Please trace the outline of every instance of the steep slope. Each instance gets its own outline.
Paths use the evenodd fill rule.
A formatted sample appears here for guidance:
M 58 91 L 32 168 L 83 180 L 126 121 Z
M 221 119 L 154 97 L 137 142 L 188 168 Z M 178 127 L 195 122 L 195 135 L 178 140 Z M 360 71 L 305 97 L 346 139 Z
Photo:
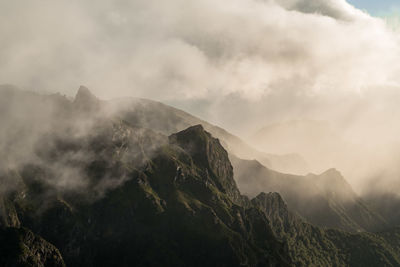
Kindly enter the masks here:
M 166 139 L 148 130 L 135 128 L 123 122 L 106 123 L 102 121 L 96 131 L 82 138 L 53 136 L 50 147 L 43 147 L 39 153 L 43 160 L 42 164 L 24 166 L 20 171 L 7 174 L 20 179 L 17 190 L 7 195 L 3 202 L 2 214 L 9 214 L 3 221 L 29 227 L 56 245 L 60 250 L 68 265 L 75 266 L 126 266 L 135 265 L 158 266 L 369 266 L 399 266 L 399 241 L 395 235 L 386 232 L 379 235 L 366 233 L 351 234 L 336 230 L 324 230 L 306 223 L 290 212 L 278 193 L 261 194 L 250 201 L 245 197 L 241 196 L 232 177 L 233 171 L 226 150 L 200 126 L 191 127 Z M 90 185 L 81 191 L 60 188 L 50 182 L 55 179 L 49 160 L 58 162 L 62 159 L 67 165 L 81 169 L 81 178 Z M 92 150 L 96 156 L 87 161 L 70 161 L 65 156 L 76 150 L 89 155 Z M 136 149 L 146 147 L 146 142 L 158 144 L 150 150 Z M 13 239 L 8 238 L 0 244 L 6 244 Z M 146 161 L 137 161 L 144 157 Z
M 233 178 L 233 172 L 226 150 L 200 126 L 195 126 L 167 138 L 150 130 L 137 128 L 118 120 L 101 120 L 95 122 L 87 134 L 76 136 L 69 134 L 68 127 L 62 131 L 48 135 L 35 152 L 41 161 L 21 166 L 17 171 L 5 174 L 19 180 L 16 187 L 6 196 L 7 215 L 3 222 L 15 221 L 18 225 L 29 228 L 54 244 L 59 248 L 67 264 L 71 266 L 130 266 L 134 265 L 161 266 L 288 266 L 286 252 L 283 245 L 275 237 L 264 214 L 246 198 L 240 195 Z M 65 186 L 63 179 L 73 177 L 60 177 L 65 171 L 79 176 L 80 185 Z M 56 172 L 61 167 L 63 172 Z
M 262 193 L 252 200 L 253 204 L 258 205 L 267 216 L 276 235 L 288 244 L 289 253 L 295 267 L 296 266 L 347 266 L 358 267 L 379 266 L 400 266 L 400 255 L 398 234 L 394 236 L 388 232 L 378 234 L 364 233 L 347 233 L 342 231 L 330 229 L 324 230 L 312 225 L 308 224 L 288 210 L 286 204 L 278 193 Z
M 349 184 L 345 180 L 338 171 L 331 169 L 319 175 L 310 174 L 306 176 L 300 176 L 284 174 L 268 169 L 256 161 L 250 161 L 237 158 L 231 156 L 231 160 L 235 170 L 235 178 L 242 193 L 253 197 L 262 192 L 279 192 L 287 202 L 290 208 L 311 223 L 321 227 L 334 228 L 350 231 L 375 231 L 387 227 L 386 223 L 382 217 L 373 211 L 365 204 L 363 200 L 356 195 Z
M 236 171 L 232 166 L 227 152 L 218 140 L 198 125 L 167 136 L 159 130 L 155 131 L 126 121 L 120 112 L 109 112 L 107 102 L 99 100 L 82 86 L 73 102 L 59 95 L 50 96 L 28 95 L 13 90 L 9 92 L 16 102 L 24 99 L 24 106 L 14 107 L 15 101 L 8 102 L 0 115 L 7 128 L 1 132 L 9 143 L 0 145 L 7 150 L 1 150 L 0 187 L 0 261 L 3 265 L 24 265 L 63 266 L 63 260 L 70 266 L 399 266 L 399 242 L 397 229 L 375 234 L 361 233 L 351 234 L 336 230 L 325 230 L 311 225 L 289 212 L 279 193 L 261 194 L 251 201 L 240 193 L 233 176 Z M 330 210 L 334 222 L 342 224 L 352 230 L 368 226 L 369 213 L 356 202 L 355 208 L 365 226 L 354 217 L 346 216 L 353 206 L 339 200 L 346 198 L 354 200 L 354 195 L 340 175 L 333 170 L 319 176 L 311 175 L 305 177 L 281 174 L 270 170 L 255 161 L 247 161 L 256 173 L 244 173 L 238 181 L 256 196 L 258 190 L 249 190 L 255 186 L 272 185 L 287 193 L 294 193 L 292 203 L 296 208 L 304 200 L 295 192 L 314 192 L 313 198 L 305 198 L 304 206 L 319 201 L 323 204 L 312 212 Z M 285 189 L 289 184 L 303 190 Z M 343 187 L 348 188 L 343 192 L 337 189 Z
M 396 227 L 400 226 L 400 197 L 398 193 L 397 194 L 380 190 L 372 187 L 370 192 L 364 192 L 363 197 L 367 203 L 376 210 L 379 210 L 379 212 L 385 219 L 391 227 Z
M 257 159 L 265 165 L 275 169 L 292 173 L 305 173 L 308 169 L 307 163 L 300 155 L 292 153 L 283 155 L 277 154 L 270 154 L 258 151 L 236 136 L 217 126 L 213 125 L 190 114 L 162 103 L 146 99 L 140 99 L 130 98 L 132 99 L 115 100 L 109 103 L 108 109 L 113 111 L 116 114 L 133 125 L 136 125 L 140 127 L 152 129 L 161 133 L 168 135 L 194 125 L 200 124 L 215 137 L 220 139 L 223 145 L 229 152 L 242 158 L 251 159 Z
M 303 173 L 307 171 L 307 164 L 303 158 L 296 154 L 278 155 L 261 152 L 255 149 L 236 136 L 217 126 L 213 125 L 190 114 L 162 103 L 146 99 L 134 98 L 119 99 L 108 101 L 102 101 L 98 99 L 84 86 L 80 87 L 73 101 L 71 101 L 66 97 L 58 94 L 48 95 L 41 95 L 30 92 L 22 91 L 13 86 L 7 85 L 0 85 L 0 111 L 4 111 L 2 117 L 2 112 L 0 112 L 0 117 L 3 121 L 16 120 L 20 119 L 18 114 L 30 114 L 26 120 L 32 121 L 32 125 L 26 126 L 26 128 L 33 128 L 38 119 L 40 127 L 55 128 L 48 124 L 49 120 L 49 114 L 58 113 L 59 119 L 65 117 L 65 110 L 72 109 L 78 109 L 81 114 L 86 114 L 96 112 L 103 117 L 108 116 L 118 117 L 134 126 L 141 128 L 148 128 L 165 135 L 169 135 L 187 128 L 191 126 L 201 124 L 208 131 L 221 140 L 222 145 L 231 153 L 243 158 L 250 159 L 257 159 L 266 166 L 282 171 L 293 173 Z M 35 110 L 40 110 L 44 113 L 36 114 Z

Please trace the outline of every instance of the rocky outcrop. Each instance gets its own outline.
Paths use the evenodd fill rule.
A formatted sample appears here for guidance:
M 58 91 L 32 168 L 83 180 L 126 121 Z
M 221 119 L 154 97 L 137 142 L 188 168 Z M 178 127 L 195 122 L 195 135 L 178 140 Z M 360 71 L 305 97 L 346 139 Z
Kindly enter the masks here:
M 196 165 L 203 167 L 205 171 L 204 175 L 206 182 L 215 184 L 222 192 L 227 193 L 230 197 L 236 201 L 240 201 L 241 198 L 240 193 L 233 178 L 233 169 L 229 159 L 227 151 L 223 148 L 218 139 L 213 138 L 209 133 L 205 131 L 202 125 L 196 125 L 172 135 L 169 138 L 171 144 L 176 144 L 186 151 L 193 159 Z
M 25 228 L 4 228 L 0 230 L 0 265 L 7 267 L 24 266 L 53 267 L 64 267 L 65 264 L 58 249 L 42 238 L 36 235 L 31 231 Z
M 100 101 L 96 96 L 92 94 L 88 88 L 84 86 L 80 86 L 73 102 L 74 107 L 80 111 L 81 112 L 87 112 L 85 113 L 95 112 L 99 110 L 101 106 Z

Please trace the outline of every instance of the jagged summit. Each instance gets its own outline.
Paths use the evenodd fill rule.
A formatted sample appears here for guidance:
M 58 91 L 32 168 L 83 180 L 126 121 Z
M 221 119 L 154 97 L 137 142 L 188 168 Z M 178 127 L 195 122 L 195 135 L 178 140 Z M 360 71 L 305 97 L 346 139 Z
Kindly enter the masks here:
M 325 190 L 332 191 L 337 191 L 337 193 L 343 193 L 354 196 L 356 195 L 353 190 L 349 183 L 346 180 L 341 173 L 341 172 L 334 168 L 332 168 L 327 170 L 319 175 L 317 180 L 319 185 Z
M 191 154 L 198 154 L 206 151 L 209 144 L 209 142 L 212 138 L 210 134 L 204 130 L 202 125 L 198 124 L 190 127 L 175 134 L 172 134 L 169 138 L 171 143 L 175 143 L 184 148 L 190 148 Z
M 225 160 L 228 160 L 228 156 L 226 151 L 221 145 L 218 139 L 213 138 L 210 133 L 204 130 L 203 126 L 199 124 L 190 127 L 177 133 L 173 134 L 169 137 L 171 143 L 176 144 L 181 147 L 187 151 L 197 160 L 201 163 L 207 165 L 213 162 L 212 160 L 214 152 L 213 149 L 216 148 L 215 152 Z
M 198 125 L 194 125 L 190 127 L 188 127 L 188 128 L 177 133 L 178 134 L 189 134 L 194 133 L 192 134 L 197 133 L 206 133 L 205 129 L 204 128 L 201 124 L 196 124 Z
M 75 98 L 74 102 L 77 102 L 90 100 L 94 100 L 98 101 L 97 97 L 86 87 L 82 85 L 81 85 L 78 90 L 76 95 Z
M 204 127 L 200 124 L 192 126 L 185 130 L 192 131 L 204 131 Z
M 100 102 L 100 101 L 88 88 L 84 86 L 80 86 L 78 90 L 73 103 L 79 110 L 88 111 L 93 111 L 99 108 Z
M 282 197 L 281 196 L 278 192 L 270 192 L 268 193 L 262 192 L 257 196 L 255 197 L 258 198 L 262 198 L 269 197 L 275 199 L 277 199 L 283 201 Z
M 236 201 L 240 201 L 240 194 L 233 177 L 233 169 L 229 159 L 228 154 L 219 141 L 219 140 L 211 136 L 211 134 L 204 130 L 203 126 L 199 124 L 190 127 L 184 130 L 170 136 L 169 139 L 170 143 L 180 146 L 183 149 L 191 156 L 196 164 L 207 170 L 206 176 L 215 182 L 219 186 L 220 190 L 224 191 Z
M 341 173 L 335 168 L 331 168 L 327 170 L 320 175 L 330 175 L 334 176 L 343 177 Z

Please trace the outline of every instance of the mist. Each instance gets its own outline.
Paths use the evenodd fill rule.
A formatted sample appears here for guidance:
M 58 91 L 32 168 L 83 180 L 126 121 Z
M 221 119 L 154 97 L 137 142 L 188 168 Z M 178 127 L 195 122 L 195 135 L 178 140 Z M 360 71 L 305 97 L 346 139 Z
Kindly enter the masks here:
M 136 178 L 128 175 L 128 169 L 121 167 L 126 165 L 139 170 L 145 169 L 148 161 L 157 155 L 158 148 L 167 142 L 167 137 L 145 129 L 137 129 L 120 119 L 116 114 L 120 110 L 114 102 L 105 102 L 96 98 L 86 87 L 81 87 L 73 100 L 59 94 L 44 95 L 20 90 L 12 86 L 1 85 L 0 90 L 0 119 L 2 126 L 0 133 L 0 198 L 13 193 L 23 188 L 25 183 L 44 192 L 44 201 L 48 195 L 61 194 L 78 194 L 84 197 L 86 201 L 96 200 L 104 196 L 107 192 L 120 186 L 126 182 Z
M 399 145 L 400 56 L 399 33 L 388 21 L 375 17 L 355 8 L 343 0 L 330 1 L 276 0 L 225 0 L 216 2 L 208 0 L 134 1 L 62 1 L 45 0 L 39 3 L 30 1 L 1 1 L 0 6 L 0 83 L 8 83 L 34 92 L 47 93 L 59 92 L 72 97 L 80 84 L 85 84 L 99 97 L 105 99 L 133 96 L 155 99 L 183 109 L 240 136 L 264 152 L 277 154 L 298 153 L 306 159 L 312 172 L 320 172 L 334 166 L 344 173 L 347 180 L 360 192 L 378 179 L 385 190 L 398 187 L 392 185 L 398 177 Z M 316 149 L 313 140 L 305 140 L 303 135 L 287 137 L 300 145 L 286 146 L 287 139 L 270 136 L 270 140 L 280 140 L 272 145 L 261 137 L 253 138 L 256 131 L 274 123 L 295 121 L 316 120 L 325 122 L 333 128 L 338 141 L 325 140 L 317 143 L 320 149 Z

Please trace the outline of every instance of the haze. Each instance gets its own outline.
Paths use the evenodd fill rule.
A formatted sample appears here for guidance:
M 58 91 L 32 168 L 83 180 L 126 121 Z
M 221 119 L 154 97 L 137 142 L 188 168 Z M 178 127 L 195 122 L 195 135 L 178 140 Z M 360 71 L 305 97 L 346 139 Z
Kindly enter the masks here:
M 359 192 L 365 189 L 372 179 L 380 178 L 383 189 L 391 189 L 398 176 L 399 146 L 400 57 L 399 32 L 383 19 L 373 17 L 342 0 L 231 0 L 213 1 L 209 0 L 133 1 L 55 1 L 45 0 L 40 2 L 26 1 L 0 1 L 0 83 L 6 83 L 37 92 L 59 92 L 72 96 L 80 84 L 84 84 L 104 100 L 128 95 L 155 99 L 183 109 L 239 135 L 262 151 L 277 153 L 297 153 L 303 156 L 310 166 L 309 171 L 319 172 L 328 167 L 337 167 Z M 267 142 L 263 136 L 253 137 L 258 130 L 274 123 L 289 123 L 293 121 L 320 121 L 335 133 L 335 140 L 316 135 L 310 142 L 308 132 L 279 139 L 270 133 Z M 294 145 L 286 145 L 289 138 Z M 270 140 L 277 140 L 273 147 Z

